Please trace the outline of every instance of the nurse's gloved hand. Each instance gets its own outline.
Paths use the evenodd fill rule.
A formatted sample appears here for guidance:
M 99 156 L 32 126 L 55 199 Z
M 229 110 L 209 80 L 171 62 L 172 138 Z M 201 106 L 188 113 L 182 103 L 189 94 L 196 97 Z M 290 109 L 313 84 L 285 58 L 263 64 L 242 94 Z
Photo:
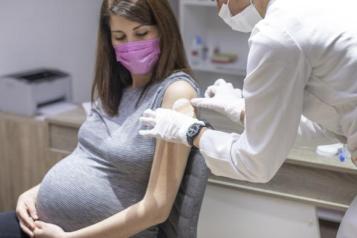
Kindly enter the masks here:
M 227 82 L 222 79 L 218 79 L 215 84 L 209 87 L 208 88 L 205 93 L 205 98 L 196 98 L 191 100 L 192 105 L 196 107 L 209 109 L 215 111 L 224 115 L 233 121 L 242 125 L 244 120 L 245 101 L 242 96 L 242 90 L 233 88 L 232 84 Z
M 205 123 L 192 117 L 194 116 L 193 109 L 188 99 L 181 99 L 176 101 L 173 107 L 173 110 L 169 109 L 159 108 L 154 111 L 150 109 L 146 110 L 143 115 L 140 119 L 141 124 L 145 126 L 150 128 L 146 130 L 140 130 L 139 133 L 140 135 L 148 137 L 153 137 L 170 142 L 184 144 L 187 146 L 189 146 L 187 139 L 186 134 L 190 126 L 195 123 L 201 123 L 204 125 Z

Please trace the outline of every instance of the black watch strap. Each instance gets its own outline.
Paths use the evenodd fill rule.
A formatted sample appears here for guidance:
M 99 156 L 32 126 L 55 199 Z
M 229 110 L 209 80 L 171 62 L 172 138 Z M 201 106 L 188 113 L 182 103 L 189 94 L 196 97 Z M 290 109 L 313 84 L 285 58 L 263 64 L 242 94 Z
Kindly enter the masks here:
M 194 140 L 199 134 L 202 129 L 202 128 L 206 127 L 207 128 L 213 128 L 208 122 L 204 121 L 203 120 L 204 124 L 200 123 L 195 123 L 190 126 L 186 134 L 188 144 L 191 146 L 194 146 L 193 141 L 194 143 Z

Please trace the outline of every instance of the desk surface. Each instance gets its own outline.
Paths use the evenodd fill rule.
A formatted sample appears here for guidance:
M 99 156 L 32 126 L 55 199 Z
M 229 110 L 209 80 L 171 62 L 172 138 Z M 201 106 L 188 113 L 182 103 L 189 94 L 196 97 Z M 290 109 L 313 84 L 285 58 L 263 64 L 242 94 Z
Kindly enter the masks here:
M 82 107 L 78 107 L 80 108 L 63 113 L 47 118 L 47 121 L 52 124 L 64 126 L 74 127 L 75 128 L 79 128 L 86 118 L 86 115 L 84 110 Z
M 291 150 L 286 163 L 295 164 L 317 168 L 326 169 L 336 171 L 352 173 L 357 174 L 357 167 L 350 161 L 341 162 L 336 158 L 328 158 L 317 155 L 312 149 L 304 148 L 295 148 Z M 49 123 L 62 126 L 66 126 L 75 128 L 79 128 L 84 121 L 86 117 L 84 109 L 79 108 L 74 110 L 67 112 L 48 118 Z

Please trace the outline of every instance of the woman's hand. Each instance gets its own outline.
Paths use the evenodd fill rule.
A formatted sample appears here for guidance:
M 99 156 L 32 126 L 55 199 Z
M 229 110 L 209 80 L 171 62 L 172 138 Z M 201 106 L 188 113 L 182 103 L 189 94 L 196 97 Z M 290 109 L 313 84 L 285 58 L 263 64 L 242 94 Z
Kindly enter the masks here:
M 68 237 L 68 233 L 67 233 L 60 227 L 56 225 L 47 223 L 40 221 L 36 221 L 35 224 L 35 228 L 33 233 L 34 237 L 35 238 L 66 238 Z
M 18 220 L 19 218 L 19 223 L 22 230 L 31 237 L 33 236 L 33 232 L 35 228 L 35 221 L 39 219 L 37 214 L 35 205 L 36 203 L 38 188 L 38 186 L 34 188 L 27 191 L 21 195 L 19 196 L 16 209 L 16 213 Z

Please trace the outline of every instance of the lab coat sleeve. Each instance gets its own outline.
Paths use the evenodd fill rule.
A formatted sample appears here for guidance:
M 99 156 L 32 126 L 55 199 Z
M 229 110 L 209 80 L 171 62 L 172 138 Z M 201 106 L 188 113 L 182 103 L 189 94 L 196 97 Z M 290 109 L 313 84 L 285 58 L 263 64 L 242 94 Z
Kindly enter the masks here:
M 277 31 L 265 25 L 262 29 L 257 28 L 250 38 L 250 51 L 247 70 L 248 74 L 244 82 L 243 94 L 245 99 L 246 111 L 245 130 L 241 135 L 224 133 L 212 130 L 207 131 L 201 136 L 200 148 L 208 166 L 213 174 L 251 182 L 264 183 L 272 179 L 285 160 L 296 139 L 303 108 L 303 98 L 305 85 L 310 73 L 310 66 L 300 49 L 285 31 Z
M 318 146 L 320 145 L 324 145 L 340 143 L 342 142 L 342 137 L 340 140 L 339 136 L 332 132 L 326 129 L 320 125 L 307 119 L 306 117 L 302 116 L 298 130 L 297 136 L 294 147 L 309 147 L 313 148 Z

